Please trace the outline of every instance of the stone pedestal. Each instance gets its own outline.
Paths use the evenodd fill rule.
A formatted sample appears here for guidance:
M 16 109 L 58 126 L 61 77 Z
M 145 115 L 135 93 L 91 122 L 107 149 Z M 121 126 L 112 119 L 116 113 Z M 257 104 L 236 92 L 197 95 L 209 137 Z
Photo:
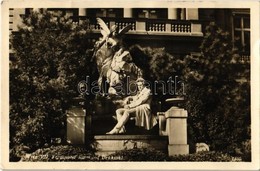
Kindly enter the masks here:
M 96 155 L 105 156 L 107 156 L 118 151 L 125 150 L 140 148 L 146 148 L 151 149 L 149 148 L 155 149 L 162 152 L 167 152 L 168 139 L 169 138 L 165 136 L 147 135 L 97 135 L 93 138 L 97 144 L 97 148 Z
M 187 143 L 187 118 L 188 114 L 187 111 L 181 108 L 176 107 L 172 107 L 167 111 L 165 112 L 166 124 L 166 128 L 169 140 L 168 151 L 169 156 L 177 155 L 182 154 L 188 154 L 189 152 L 189 146 Z
M 85 118 L 86 114 L 85 110 L 81 107 L 73 107 L 66 111 L 67 121 L 67 142 L 71 144 L 85 144 Z

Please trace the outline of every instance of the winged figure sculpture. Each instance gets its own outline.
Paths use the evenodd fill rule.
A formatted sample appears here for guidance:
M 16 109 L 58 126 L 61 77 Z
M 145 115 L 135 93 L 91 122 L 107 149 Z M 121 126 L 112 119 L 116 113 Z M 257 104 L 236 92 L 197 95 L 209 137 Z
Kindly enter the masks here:
M 129 31 L 132 27 L 132 25 L 128 25 L 123 28 L 119 30 L 119 28 L 115 25 L 112 26 L 111 29 L 109 29 L 105 22 L 100 18 L 97 18 L 97 22 L 99 25 L 101 29 L 101 33 L 103 37 L 101 41 L 99 43 L 98 47 L 100 47 L 106 42 L 110 43 L 111 48 L 112 47 L 116 45 L 121 39 L 122 35 L 123 35 Z
M 128 50 L 124 46 L 122 42 L 123 36 L 126 33 L 132 28 L 132 25 L 128 25 L 120 29 L 117 25 L 113 25 L 110 29 L 106 24 L 101 18 L 97 18 L 97 23 L 100 27 L 102 36 L 100 40 L 95 43 L 94 52 L 92 59 L 95 59 L 99 73 L 98 84 L 102 91 L 102 94 L 105 94 L 107 92 L 103 88 L 108 82 L 109 86 L 108 93 L 111 95 L 116 93 L 115 88 L 117 84 L 122 82 L 126 75 L 130 77 L 131 79 L 136 80 L 136 78 L 139 74 L 140 70 L 132 61 L 132 58 Z

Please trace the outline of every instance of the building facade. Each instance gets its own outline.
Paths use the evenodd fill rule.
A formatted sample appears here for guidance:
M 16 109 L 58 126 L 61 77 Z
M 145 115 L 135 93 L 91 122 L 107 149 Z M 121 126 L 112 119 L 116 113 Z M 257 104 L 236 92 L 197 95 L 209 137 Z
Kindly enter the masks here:
M 92 37 L 96 39 L 101 36 L 100 33 L 100 28 L 95 19 L 99 17 L 103 19 L 109 27 L 116 24 L 120 29 L 130 24 L 132 25 L 131 30 L 126 34 L 125 39 L 126 44 L 130 46 L 134 44 L 138 44 L 142 46 L 159 47 L 164 47 L 166 51 L 174 55 L 181 57 L 194 52 L 199 52 L 199 46 L 202 40 L 206 26 L 211 22 L 216 22 L 219 27 L 231 34 L 234 45 L 239 48 L 241 56 L 241 62 L 250 62 L 250 9 L 241 9 L 195 8 L 61 8 L 47 8 L 51 11 L 61 11 L 67 14 L 76 22 L 80 22 L 88 19 L 90 22 L 90 26 L 93 31 Z M 22 24 L 20 15 L 28 15 L 33 10 L 38 10 L 40 9 L 20 8 L 9 8 L 9 31 L 11 32 L 19 31 L 17 26 Z

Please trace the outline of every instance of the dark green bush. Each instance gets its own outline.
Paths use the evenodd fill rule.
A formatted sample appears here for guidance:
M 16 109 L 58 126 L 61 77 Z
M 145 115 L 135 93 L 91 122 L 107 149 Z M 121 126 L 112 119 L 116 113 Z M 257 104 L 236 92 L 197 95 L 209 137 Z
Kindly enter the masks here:
M 59 137 L 63 138 L 65 133 L 65 111 L 70 105 L 73 97 L 78 96 L 77 87 L 78 82 L 85 79 L 88 74 L 95 74 L 95 69 L 91 68 L 94 64 L 90 63 L 91 54 L 86 52 L 92 47 L 92 43 L 89 38 L 88 22 L 84 22 L 80 24 L 73 22 L 67 15 L 57 12 L 51 12 L 42 9 L 38 12 L 32 11 L 30 15 L 23 18 L 23 25 L 20 26 L 18 32 L 13 34 L 10 40 L 13 48 L 13 52 L 10 56 L 10 148 L 21 145 L 22 144 L 29 147 L 32 152 L 46 143 L 49 143 L 51 137 Z

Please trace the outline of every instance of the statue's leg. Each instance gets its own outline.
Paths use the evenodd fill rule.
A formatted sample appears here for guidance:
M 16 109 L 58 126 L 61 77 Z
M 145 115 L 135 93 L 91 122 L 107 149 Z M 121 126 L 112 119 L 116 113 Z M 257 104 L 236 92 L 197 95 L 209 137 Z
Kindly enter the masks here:
M 116 110 L 116 113 L 117 121 L 119 121 L 124 113 L 126 109 L 122 108 L 120 108 Z
M 120 108 L 116 110 L 116 116 L 118 122 L 122 117 L 126 109 L 122 108 Z M 119 132 L 120 133 L 125 133 L 126 132 L 125 127 L 126 126 L 122 126 Z
M 118 122 L 113 129 L 109 132 L 106 134 L 117 134 L 121 133 L 120 131 L 124 126 L 128 120 L 129 120 L 130 116 L 135 116 L 136 110 L 135 108 L 131 109 L 128 109 L 120 110 L 124 112 L 123 114 L 118 121 Z

